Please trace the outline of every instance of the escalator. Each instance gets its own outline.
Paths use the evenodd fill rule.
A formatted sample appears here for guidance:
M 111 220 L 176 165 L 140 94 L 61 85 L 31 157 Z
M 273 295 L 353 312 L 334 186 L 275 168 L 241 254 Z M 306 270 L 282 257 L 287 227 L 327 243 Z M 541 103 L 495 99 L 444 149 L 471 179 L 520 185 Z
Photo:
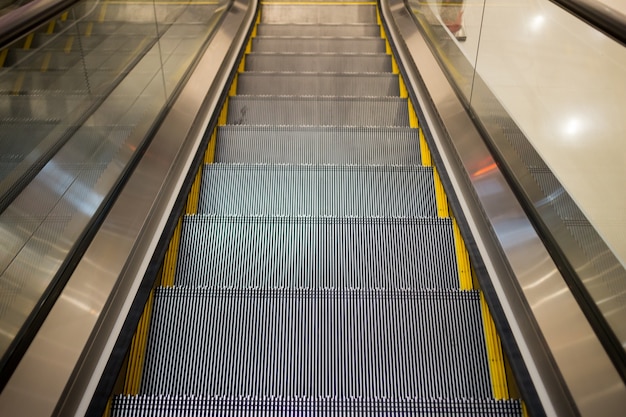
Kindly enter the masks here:
M 152 292 L 134 338 L 122 393 L 112 398 L 111 416 L 174 416 L 279 414 L 391 414 L 487 416 L 525 416 L 524 408 L 507 378 L 500 342 L 483 296 L 476 283 L 459 228 L 450 208 L 413 106 L 388 43 L 375 3 L 359 2 L 264 2 L 209 146 L 163 266 L 160 285 Z

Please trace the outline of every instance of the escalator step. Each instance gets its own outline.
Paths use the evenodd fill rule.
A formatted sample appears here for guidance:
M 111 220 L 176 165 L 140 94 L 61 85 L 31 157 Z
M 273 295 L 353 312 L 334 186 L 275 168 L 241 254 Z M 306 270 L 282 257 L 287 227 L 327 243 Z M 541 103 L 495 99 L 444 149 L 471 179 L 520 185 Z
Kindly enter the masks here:
M 138 396 L 118 396 L 113 399 L 111 417 L 203 417 L 217 415 L 256 416 L 270 415 L 275 416 L 313 415 L 377 416 L 468 417 L 523 417 L 520 400 L 466 399 L 404 399 L 394 400 L 378 398 L 359 399 L 355 398 L 340 400 L 333 398 L 316 399 L 304 398 L 293 399 L 277 398 L 252 399 L 230 398 L 216 398 L 189 396 L 157 396 L 142 395 Z
M 326 38 L 286 37 L 255 37 L 252 42 L 252 50 L 256 52 L 275 52 L 279 53 L 290 52 L 311 52 L 318 53 L 322 52 L 343 53 L 360 53 L 364 52 L 373 53 L 384 53 L 386 50 L 386 45 L 384 40 L 380 38 L 348 38 L 330 37 Z
M 432 169 L 423 167 L 358 166 L 258 165 L 207 164 L 203 170 L 199 213 L 227 215 L 289 215 L 334 216 L 437 217 L 437 212 Z
M 227 398 L 335 398 L 340 400 L 352 398 L 383 398 L 399 400 L 405 398 L 490 398 L 492 393 L 482 326 L 479 293 L 472 291 L 405 291 L 355 290 L 343 291 L 321 290 L 247 290 L 174 287 L 157 289 L 140 394 L 223 396 Z
M 392 71 L 391 56 L 384 54 L 337 54 L 331 53 L 323 54 L 311 53 L 307 54 L 301 53 L 253 53 L 246 55 L 245 63 L 246 71 L 276 71 L 309 72 L 336 72 L 334 73 L 349 72 L 353 73 L 362 72 L 366 73 L 371 72 L 376 73 Z
M 394 126 L 409 127 L 408 105 L 406 99 L 390 97 L 352 98 L 302 97 L 282 96 L 271 97 L 243 96 L 232 96 L 229 100 L 227 123 L 237 125 L 291 125 L 300 126 L 304 125 L 327 126 Z
M 177 285 L 193 285 L 214 287 L 261 288 L 459 288 L 459 283 L 451 219 L 423 218 L 294 217 L 282 216 L 225 216 L 191 215 L 184 217 L 182 235 L 175 281 Z
M 297 33 L 297 36 L 319 36 L 326 37 L 330 36 L 349 37 L 380 37 L 380 26 L 373 24 L 301 24 L 297 25 L 293 24 L 266 24 L 262 23 L 257 28 L 257 36 L 293 36 Z
M 399 87 L 398 76 L 393 74 L 308 74 L 274 73 L 245 72 L 238 76 L 237 93 L 244 95 L 291 95 L 356 96 L 399 96 Z
M 376 24 L 377 20 L 376 9 L 373 5 L 323 4 L 318 5 L 312 4 L 302 4 L 293 3 L 289 4 L 264 4 L 261 16 L 261 23 L 296 24 L 358 24 L 362 23 L 371 24 Z
M 403 128 L 306 127 L 266 126 L 220 126 L 217 131 L 217 141 L 214 161 L 230 163 L 295 163 L 318 164 L 345 164 L 418 165 L 422 164 L 419 146 L 419 133 L 417 129 Z

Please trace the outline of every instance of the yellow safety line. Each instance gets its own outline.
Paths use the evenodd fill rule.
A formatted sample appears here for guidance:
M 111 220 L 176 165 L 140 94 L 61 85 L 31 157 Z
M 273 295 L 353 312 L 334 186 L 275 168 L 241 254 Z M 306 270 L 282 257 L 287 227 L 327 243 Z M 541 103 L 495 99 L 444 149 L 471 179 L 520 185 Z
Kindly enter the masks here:
M 41 72 L 45 72 L 48 70 L 51 59 L 51 52 L 47 52 L 44 56 L 41 68 Z
M 230 86 L 228 95 L 231 96 L 233 96 L 237 94 L 237 87 L 238 77 L 239 73 L 236 73 Z
M 103 414 L 103 417 L 110 417 L 111 413 L 112 403 L 112 397 L 109 397 L 108 401 L 107 402 L 106 407 Z
M 27 50 L 31 48 L 33 40 L 34 40 L 34 33 L 30 33 L 26 38 L 23 48 L 25 50 Z
M 61 21 L 66 21 L 68 17 L 69 12 L 67 11 L 61 14 Z
M 409 124 L 410 128 L 419 128 L 419 121 L 415 110 L 410 99 L 408 99 Z M 430 166 L 430 163 L 429 165 L 426 166 Z
M 447 218 L 450 216 L 448 207 L 447 198 L 439 175 L 436 167 L 433 165 L 433 172 L 435 188 L 436 195 L 436 199 L 438 214 L 439 218 Z
M 214 129 L 208 144 L 206 152 L 205 151 L 205 156 L 204 163 L 207 164 L 213 163 L 214 161 L 216 142 L 216 137 L 217 129 Z
M 56 22 L 56 20 L 51 20 L 49 23 L 48 27 L 46 31 L 46 34 L 50 34 L 54 33 L 55 26 Z
M 70 36 L 67 40 L 64 48 L 64 52 L 67 54 L 69 54 L 71 52 L 74 40 L 74 36 Z
M 178 221 L 178 222 L 168 246 L 162 269 L 161 280 L 161 286 L 170 287 L 174 285 L 174 281 L 180 240 L 182 231 L 182 216 Z
M 104 22 L 107 10 L 107 2 L 104 2 L 102 5 L 98 18 L 98 22 Z
M 25 78 L 25 74 L 24 72 L 20 72 L 14 84 L 14 86 L 11 94 L 13 95 L 17 95 L 21 92 L 22 88 Z
M 93 31 L 93 22 L 89 22 L 86 27 L 85 34 L 86 37 L 90 37 Z
M 145 358 L 145 354 L 147 343 L 149 327 L 154 297 L 154 290 L 152 290 L 149 295 L 148 299 L 134 335 L 131 345 L 128 367 L 125 380 L 124 389 L 124 394 L 129 395 L 138 395 L 141 382 L 141 375 Z
M 453 231 L 459 276 L 461 290 L 471 290 L 474 288 L 470 263 L 469 255 L 456 220 L 452 215 Z
M 408 92 L 402 76 L 403 75 L 398 74 L 400 99 L 401 98 L 408 98 Z M 412 108 L 412 104 L 410 107 L 409 105 L 409 112 L 410 112 Z
M 420 149 L 421 157 L 421 162 L 423 166 L 432 166 L 432 160 L 428 145 L 425 139 L 424 133 L 423 133 L 422 129 L 420 129 L 419 134 Z
M 8 49 L 4 49 L 0 51 L 0 68 L 4 67 L 5 62 L 8 54 Z
M 203 169 L 203 165 L 201 165 L 198 170 L 191 188 L 189 193 L 187 199 L 185 210 L 185 214 L 197 214 L 199 205 L 199 198 L 201 182 L 202 175 Z
M 509 399 L 509 393 L 504 368 L 504 362 L 500 340 L 483 294 L 481 290 L 480 294 L 481 310 L 483 318 L 483 323 L 491 376 L 494 398 L 498 400 L 505 400 Z

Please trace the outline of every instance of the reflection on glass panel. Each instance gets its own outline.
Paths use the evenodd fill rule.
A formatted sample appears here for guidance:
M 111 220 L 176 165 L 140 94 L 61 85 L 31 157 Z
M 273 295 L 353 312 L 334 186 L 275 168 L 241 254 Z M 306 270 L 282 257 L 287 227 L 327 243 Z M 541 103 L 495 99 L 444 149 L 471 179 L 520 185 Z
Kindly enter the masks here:
M 225 10 L 215 2 L 92 1 L 79 3 L 53 20 L 7 48 L 0 78 L 0 192 L 10 190 L 27 176 L 30 181 L 0 214 L 0 357 L 12 346 L 38 303 L 55 282 L 67 257 L 83 238 L 90 223 L 124 173 L 192 62 L 214 29 L 219 17 L 216 12 Z
M 626 106 L 626 49 L 592 27 L 547 0 L 486 0 L 483 5 L 464 2 L 462 20 L 466 40 L 456 39 L 450 27 L 451 13 L 443 13 L 446 4 L 408 1 L 440 62 L 501 155 L 510 165 L 512 172 L 571 266 L 575 269 L 588 294 L 611 327 L 622 347 L 626 346 L 626 249 L 626 195 L 623 191 L 626 178 L 626 122 L 623 110 Z

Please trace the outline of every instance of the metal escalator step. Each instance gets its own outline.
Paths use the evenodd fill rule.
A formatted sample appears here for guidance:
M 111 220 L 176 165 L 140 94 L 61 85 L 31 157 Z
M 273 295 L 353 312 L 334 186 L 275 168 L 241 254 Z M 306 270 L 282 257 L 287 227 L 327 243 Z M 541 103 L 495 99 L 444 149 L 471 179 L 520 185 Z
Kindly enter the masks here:
M 137 396 L 114 396 L 111 411 L 111 417 L 205 417 L 209 415 L 263 416 L 326 415 L 375 416 L 472 417 L 523 417 L 522 406 L 520 400 L 466 399 L 423 399 L 405 398 L 401 399 L 361 398 L 340 399 L 332 398 L 217 398 L 202 396 L 180 396 L 141 395 Z
M 361 23 L 376 24 L 377 20 L 375 5 L 351 5 L 345 4 L 339 5 L 335 4 L 331 5 L 297 4 L 264 4 L 261 16 L 261 23 L 298 24 L 350 24 Z
M 222 398 L 331 398 L 341 400 L 353 398 L 383 398 L 394 400 L 409 398 L 493 398 L 483 332 L 479 294 L 474 291 L 405 291 L 351 290 L 345 291 L 292 289 L 219 289 L 175 287 L 157 288 L 140 394 L 195 395 Z
M 275 73 L 244 72 L 238 76 L 237 93 L 244 95 L 303 95 L 346 96 L 369 96 L 396 97 L 400 95 L 398 76 L 393 74 L 309 74 Z
M 266 165 L 206 164 L 203 170 L 199 214 L 238 215 L 285 215 L 338 216 L 437 217 L 437 212 L 432 169 L 427 167 L 359 166 Z
M 326 38 L 312 37 L 257 37 L 252 39 L 252 50 L 255 52 L 274 52 L 278 53 L 291 52 L 309 52 L 360 53 L 364 52 L 373 53 L 384 53 L 386 50 L 385 40 L 378 38 L 348 38 L 330 37 Z
M 337 54 L 329 53 L 323 54 L 311 53 L 307 54 L 301 53 L 253 53 L 246 55 L 245 64 L 246 71 L 276 71 L 309 72 L 350 72 L 355 73 L 359 72 L 370 73 L 392 72 L 392 67 L 391 56 L 384 54 Z
M 241 96 L 232 96 L 229 101 L 227 124 L 236 125 L 278 125 L 303 126 L 308 125 L 343 126 L 392 126 L 409 127 L 408 107 L 406 99 L 389 97 L 345 98 L 313 97 L 273 96 Z
M 387 128 L 323 127 L 255 126 L 229 126 L 218 126 L 215 154 L 215 162 L 234 163 L 277 163 L 300 164 L 371 165 L 421 165 L 421 156 L 419 146 L 419 133 L 417 129 L 395 127 Z
M 379 37 L 381 32 L 380 26 L 373 24 L 280 24 L 268 24 L 260 23 L 257 28 L 257 36 L 318 36 L 367 37 Z
M 176 275 L 176 285 L 194 285 L 216 287 L 255 288 L 390 288 L 459 288 L 451 219 L 425 218 L 295 217 L 281 216 L 236 216 L 192 215 L 184 217 L 182 236 Z

